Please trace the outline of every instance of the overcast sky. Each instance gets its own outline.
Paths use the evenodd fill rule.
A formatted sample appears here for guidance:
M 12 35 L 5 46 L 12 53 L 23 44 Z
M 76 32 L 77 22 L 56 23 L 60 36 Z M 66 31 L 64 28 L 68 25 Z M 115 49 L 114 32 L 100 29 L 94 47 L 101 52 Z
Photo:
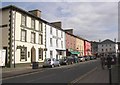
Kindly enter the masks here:
M 6 6 L 11 4 L 14 5 L 18 6 L 18 7 L 23 9 L 27 11 L 35 9 L 38 9 L 42 11 L 42 19 L 44 19 L 49 22 L 60 21 L 62 22 L 62 27 L 63 29 L 68 28 L 73 28 L 74 30 L 74 34 L 89 40 L 96 41 L 100 40 L 98 39 L 104 40 L 109 38 L 109 39 L 113 40 L 118 37 L 118 3 L 116 2 L 23 2 L 25 3 L 19 2 L 13 2 L 9 3 L 7 2 L 5 3 L 6 2 L 2 3 L 2 6 Z

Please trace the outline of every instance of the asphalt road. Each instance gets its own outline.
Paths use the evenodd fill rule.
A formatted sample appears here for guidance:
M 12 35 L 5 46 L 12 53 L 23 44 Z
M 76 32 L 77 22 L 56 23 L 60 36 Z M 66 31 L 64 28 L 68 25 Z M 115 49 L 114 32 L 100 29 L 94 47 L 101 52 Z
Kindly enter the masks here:
M 100 65 L 100 64 L 99 60 L 92 60 L 90 61 L 84 62 L 76 64 L 71 65 L 63 66 L 52 68 L 43 68 L 43 70 L 29 74 L 26 75 L 26 74 L 13 77 L 7 78 L 8 79 L 3 79 L 2 83 L 4 84 L 5 83 L 69 83 L 74 82 L 77 78 L 84 77 L 82 76 L 94 69 L 98 66 Z

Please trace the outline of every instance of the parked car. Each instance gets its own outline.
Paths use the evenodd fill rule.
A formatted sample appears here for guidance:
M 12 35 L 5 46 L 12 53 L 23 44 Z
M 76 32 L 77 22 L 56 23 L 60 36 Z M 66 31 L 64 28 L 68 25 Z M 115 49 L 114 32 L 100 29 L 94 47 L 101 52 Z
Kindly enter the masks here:
M 59 60 L 61 66 L 62 65 L 67 65 L 68 63 L 67 57 L 61 57 L 63 58 Z
M 95 58 L 93 56 L 89 56 L 91 61 L 92 60 Z
M 75 56 L 72 56 L 74 60 L 74 63 L 78 63 L 79 61 L 78 57 L 74 55 Z
M 67 56 L 66 62 L 68 63 L 66 64 L 73 64 L 74 62 L 74 58 L 70 56 Z
M 85 60 L 86 59 L 82 56 L 80 56 L 78 57 L 80 62 L 84 62 Z
M 84 56 L 85 60 L 86 61 L 90 60 L 90 57 L 88 56 Z
M 44 60 L 43 67 L 51 67 L 60 66 L 60 64 L 59 60 L 57 60 L 54 58 L 48 58 Z

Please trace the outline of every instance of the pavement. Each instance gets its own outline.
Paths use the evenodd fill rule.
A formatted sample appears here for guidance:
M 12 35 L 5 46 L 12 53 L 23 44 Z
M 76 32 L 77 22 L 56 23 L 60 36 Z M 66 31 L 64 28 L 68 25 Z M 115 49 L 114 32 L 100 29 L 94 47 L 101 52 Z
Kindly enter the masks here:
M 109 69 L 108 71 L 107 66 L 104 70 L 100 67 L 102 66 L 98 66 L 98 67 L 89 72 L 82 76 L 83 77 L 77 78 L 77 80 L 73 83 L 109 83 Z M 5 78 L 19 75 L 26 74 L 39 71 L 43 70 L 41 67 L 41 66 L 37 69 L 32 69 L 32 67 L 24 67 L 10 68 L 3 68 L 2 71 L 2 78 Z M 118 80 L 118 66 L 116 65 L 114 66 L 112 66 L 112 71 L 111 69 L 112 75 L 112 82 L 114 83 L 118 83 L 119 82 L 120 83 Z

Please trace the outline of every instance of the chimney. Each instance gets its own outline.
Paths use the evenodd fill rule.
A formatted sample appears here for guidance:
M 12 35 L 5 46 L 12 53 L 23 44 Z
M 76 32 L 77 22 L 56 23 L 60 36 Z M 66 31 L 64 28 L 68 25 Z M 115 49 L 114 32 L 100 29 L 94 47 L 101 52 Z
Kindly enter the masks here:
M 99 41 L 100 42 L 101 42 L 100 38 Z
M 57 28 L 61 29 L 62 28 L 62 24 L 61 21 L 57 21 L 59 22 L 52 22 L 51 24 L 55 26 Z
M 41 18 L 41 11 L 37 9 L 35 10 L 27 11 L 30 13 L 36 16 L 37 17 Z
M 73 29 L 66 29 L 68 30 L 63 30 L 66 32 L 73 34 Z
M 114 38 L 114 42 L 116 42 L 116 38 Z

